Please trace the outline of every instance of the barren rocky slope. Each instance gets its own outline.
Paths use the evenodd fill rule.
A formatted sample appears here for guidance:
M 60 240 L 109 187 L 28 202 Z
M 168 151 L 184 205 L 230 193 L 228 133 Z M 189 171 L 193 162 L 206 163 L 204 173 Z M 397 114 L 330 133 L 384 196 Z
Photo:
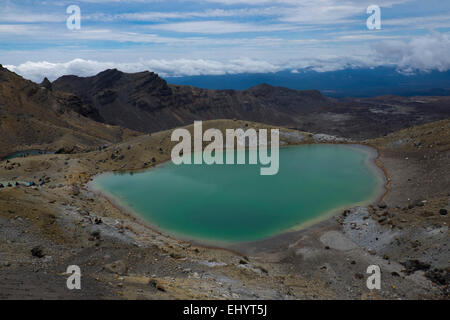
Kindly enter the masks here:
M 105 124 L 93 121 L 99 117 L 97 111 L 84 104 L 77 96 L 69 93 L 54 93 L 48 83 L 40 85 L 24 79 L 0 66 L 0 158 L 19 150 L 34 149 L 38 144 L 41 149 L 48 149 L 55 151 L 61 148 L 83 150 L 106 144 L 119 142 L 125 137 L 136 134 L 131 130 Z

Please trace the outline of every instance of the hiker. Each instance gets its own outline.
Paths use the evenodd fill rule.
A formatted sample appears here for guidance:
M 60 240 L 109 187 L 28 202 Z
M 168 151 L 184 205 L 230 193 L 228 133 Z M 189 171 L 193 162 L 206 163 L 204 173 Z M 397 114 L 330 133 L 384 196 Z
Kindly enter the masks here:
M 5 187 L 4 186 L 4 185 L 0 183 L 0 189 Z

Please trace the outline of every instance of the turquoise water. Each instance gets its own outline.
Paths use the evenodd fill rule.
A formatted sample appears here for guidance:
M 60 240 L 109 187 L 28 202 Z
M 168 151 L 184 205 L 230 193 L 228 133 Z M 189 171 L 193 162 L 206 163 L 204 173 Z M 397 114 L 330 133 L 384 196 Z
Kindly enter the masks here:
M 231 243 L 259 240 L 327 216 L 333 211 L 343 207 L 373 199 L 380 194 L 384 181 L 380 173 L 373 163 L 374 152 L 367 148 L 344 145 L 313 145 L 283 148 L 280 149 L 280 169 L 278 174 L 273 176 L 260 176 L 260 165 L 185 165 L 177 166 L 170 162 L 144 172 L 135 173 L 105 174 L 96 178 L 93 183 L 94 189 L 103 193 L 125 207 L 133 211 L 159 230 L 187 239 Z

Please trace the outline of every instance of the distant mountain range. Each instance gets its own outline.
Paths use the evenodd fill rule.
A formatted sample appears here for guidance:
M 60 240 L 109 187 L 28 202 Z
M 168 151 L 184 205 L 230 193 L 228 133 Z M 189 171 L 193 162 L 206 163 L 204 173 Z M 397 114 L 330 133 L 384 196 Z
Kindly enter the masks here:
M 219 75 L 186 76 L 182 77 L 169 77 L 165 78 L 170 84 L 186 85 L 209 89 L 227 89 L 244 90 L 262 83 L 299 90 L 318 90 L 326 96 L 339 98 L 346 97 L 371 97 L 383 95 L 389 95 L 412 96 L 416 95 L 427 96 L 450 95 L 450 71 L 444 72 L 434 71 L 427 73 L 422 72 L 409 75 L 399 73 L 396 69 L 387 67 L 349 69 L 326 72 L 318 72 L 307 69 L 299 70 L 294 73 L 290 71 L 284 71 L 275 73 L 253 74 Z

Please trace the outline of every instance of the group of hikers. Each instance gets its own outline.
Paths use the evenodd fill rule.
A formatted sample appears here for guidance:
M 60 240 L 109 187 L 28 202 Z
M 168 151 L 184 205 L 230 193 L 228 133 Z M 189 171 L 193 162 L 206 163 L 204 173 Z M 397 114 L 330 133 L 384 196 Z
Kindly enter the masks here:
M 22 185 L 29 187 L 31 187 L 36 186 L 35 182 L 21 183 L 20 183 L 16 181 L 15 183 L 9 182 L 6 184 L 0 183 L 0 189 L 7 188 L 18 187 Z M 17 153 L 14 157 L 14 158 L 18 158 L 20 157 L 24 158 L 29 156 L 34 155 L 34 153 L 41 155 L 46 153 L 47 152 L 43 151 L 37 150 L 39 151 L 29 151 L 21 153 Z M 8 160 L 8 157 L 0 160 L 6 160 L 6 163 L 10 163 L 10 159 L 12 159 L 11 156 Z
M 35 186 L 37 185 L 33 182 L 30 182 L 25 185 L 29 187 Z M 13 184 L 9 182 L 8 183 L 6 186 L 6 187 L 10 188 L 13 187 Z M 0 189 L 5 188 L 5 186 L 4 184 L 0 183 Z M 15 182 L 15 186 L 17 187 L 21 185 L 19 182 Z
M 38 155 L 42 155 L 47 153 L 46 151 L 38 150 L 28 150 L 30 151 L 26 151 L 14 153 L 9 155 L 4 158 L 0 158 L 0 161 L 7 160 L 11 160 L 15 158 L 26 158 L 30 156 Z

